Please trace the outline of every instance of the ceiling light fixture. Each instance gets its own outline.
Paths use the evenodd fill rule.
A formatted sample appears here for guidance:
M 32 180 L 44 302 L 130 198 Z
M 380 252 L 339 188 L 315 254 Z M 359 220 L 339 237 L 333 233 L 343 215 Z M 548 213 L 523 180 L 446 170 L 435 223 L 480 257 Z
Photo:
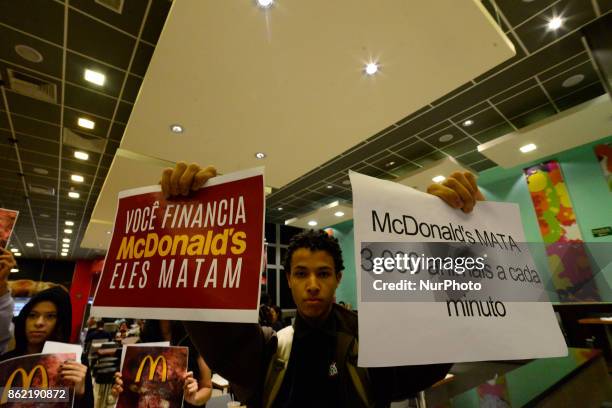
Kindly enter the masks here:
M 386 164 L 387 167 L 391 167 L 391 166 L 395 165 L 395 161 L 391 161 Z
M 326 188 L 329 189 L 333 189 L 333 186 L 331 185 L 327 185 Z
M 318 221 L 312 220 L 308 222 L 308 225 L 311 226 L 315 226 L 319 223 L 316 222 Z
M 372 76 L 378 72 L 379 68 L 378 64 L 373 62 L 371 62 L 366 64 L 364 69 L 366 74 L 370 76 Z
M 81 117 L 79 118 L 78 119 L 78 125 L 83 128 L 90 129 L 94 129 L 96 123 L 88 119 Z
M 34 243 L 30 242 L 26 242 L 28 243 L 24 244 L 28 247 L 34 247 Z
M 64 229 L 64 233 L 68 234 L 72 234 L 73 230 L 71 229 Z
M 339 212 L 335 212 L 334 215 L 337 217 L 341 217 L 345 215 L 345 213 L 341 211 L 337 211 Z
M 174 124 L 170 126 L 170 130 L 174 133 L 179 134 L 184 132 L 184 127 L 178 124 Z
M 20 251 L 16 248 L 11 248 L 10 251 L 14 253 L 17 252 L 18 252 Z
M 105 82 L 105 75 L 99 72 L 88 69 L 85 69 L 84 77 L 87 81 L 95 84 L 101 86 L 103 86 Z
M 19 269 L 17 268 L 11 268 L 10 271 L 11 273 L 15 273 L 19 272 Z
M 72 221 L 65 221 L 65 225 L 68 226 L 74 226 L 74 222 Z
M 19 252 L 15 252 L 17 253 L 14 253 L 14 256 L 19 257 L 23 255 Z
M 36 63 L 39 63 L 43 61 L 43 57 L 41 53 L 35 49 L 29 46 L 21 44 L 19 44 L 14 47 L 15 51 L 19 56 L 28 61 Z
M 47 175 L 49 173 L 48 170 L 41 168 L 33 168 L 33 171 L 38 174 L 43 175 Z
M 69 191 L 71 192 L 68 192 L 68 195 L 70 198 L 77 199 L 81 196 L 80 195 L 78 192 Z
M 62 246 L 64 248 L 68 248 L 71 246 L 69 244 L 65 243 L 63 243 Z
M 576 85 L 583 81 L 585 77 L 583 74 L 578 74 L 571 76 L 564 80 L 562 84 L 562 87 L 568 88 Z
M 450 134 L 445 134 L 441 136 L 437 139 L 441 142 L 444 143 L 451 141 L 454 137 L 454 135 Z
M 262 152 L 257 152 L 255 155 L 256 158 L 258 159 L 262 159 L 266 157 L 266 154 Z
M 283 207 L 278 207 L 277 209 L 278 211 L 282 211 L 283 209 Z
M 75 151 L 74 153 L 74 157 L 81 160 L 88 160 L 89 157 L 88 153 L 80 151 Z
M 64 243 L 70 243 L 70 239 L 68 238 L 63 238 L 62 241 Z
M 257 6 L 260 8 L 265 9 L 269 8 L 273 5 L 274 1 L 275 0 L 257 0 Z
M 549 20 L 548 25 L 548 29 L 551 30 L 556 30 L 561 27 L 563 23 L 563 19 L 561 17 L 557 16 L 556 16 Z
M 65 256 L 64 257 L 68 255 L 68 253 L 64 252 L 63 253 L 62 251 L 61 256 Z
M 432 181 L 436 183 L 440 183 L 445 180 L 445 176 L 441 175 L 439 175 L 432 178 Z
M 465 121 L 464 120 L 463 125 L 464 127 L 468 127 L 474 124 L 474 121 L 470 119 L 469 119 Z
M 519 150 L 523 153 L 527 153 L 533 151 L 537 149 L 537 147 L 535 144 L 531 143 L 520 147 Z
M 73 174 L 72 176 L 71 174 L 71 180 L 79 183 L 84 181 L 84 177 L 80 175 Z

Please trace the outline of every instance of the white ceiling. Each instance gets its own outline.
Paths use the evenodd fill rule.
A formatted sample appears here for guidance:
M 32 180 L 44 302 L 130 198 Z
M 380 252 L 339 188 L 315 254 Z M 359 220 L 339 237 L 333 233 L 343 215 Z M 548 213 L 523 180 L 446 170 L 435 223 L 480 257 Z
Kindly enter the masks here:
M 578 146 L 612 135 L 612 101 L 608 93 L 598 97 L 522 129 L 478 146 L 478 151 L 499 165 L 505 168 L 511 168 L 529 162 Z M 522 153 L 518 148 L 531 143 L 535 144 L 537 149 L 528 153 Z
M 179 160 L 215 165 L 223 173 L 261 165 L 266 166 L 266 185 L 279 188 L 514 55 L 514 48 L 478 0 L 441 0 L 424 2 L 387 0 L 383 3 L 362 0 L 308 1 L 286 0 L 265 11 L 257 8 L 254 1 L 216 1 L 183 0 L 174 3 L 159 40 L 118 150 L 98 199 L 82 243 L 82 247 L 97 248 L 108 243 L 106 230 L 98 225 L 113 223 L 118 191 L 157 182 L 162 168 Z M 363 72 L 364 63 L 377 60 L 382 67 L 375 77 L 367 77 Z M 170 124 L 180 123 L 186 131 L 178 135 L 170 132 Z M 267 153 L 265 160 L 258 160 L 253 156 L 258 150 Z

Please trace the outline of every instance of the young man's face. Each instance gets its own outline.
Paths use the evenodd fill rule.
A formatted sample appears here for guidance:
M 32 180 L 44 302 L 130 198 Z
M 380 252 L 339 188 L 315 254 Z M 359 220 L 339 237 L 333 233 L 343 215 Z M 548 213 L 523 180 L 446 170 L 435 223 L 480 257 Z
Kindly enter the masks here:
M 333 258 L 328 252 L 320 250 L 312 251 L 306 248 L 298 248 L 291 256 L 291 270 L 287 273 L 288 283 L 295 303 L 300 314 L 306 319 L 319 320 L 327 317 L 334 299 L 335 291 L 341 279 L 341 274 L 336 272 Z
M 53 332 L 57 323 L 57 309 L 54 303 L 49 301 L 42 301 L 34 305 L 27 317 L 25 324 L 26 338 L 29 344 L 35 345 L 39 345 L 45 342 Z

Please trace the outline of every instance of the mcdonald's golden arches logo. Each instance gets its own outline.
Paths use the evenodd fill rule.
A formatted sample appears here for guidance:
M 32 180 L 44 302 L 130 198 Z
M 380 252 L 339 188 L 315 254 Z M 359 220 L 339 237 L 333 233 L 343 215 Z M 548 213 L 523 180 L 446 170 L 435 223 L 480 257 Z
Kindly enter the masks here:
M 165 357 L 162 355 L 158 356 L 155 360 L 149 354 L 144 358 L 143 358 L 139 366 L 135 379 L 136 383 L 140 381 L 143 370 L 147 361 L 149 362 L 149 369 L 148 380 L 151 381 L 153 380 L 156 370 L 158 364 L 161 360 L 162 366 L 162 370 L 161 381 L 166 383 L 167 377 L 167 363 Z
M 41 383 L 40 388 L 48 388 L 48 375 L 46 369 L 40 364 L 35 366 L 31 369 L 29 373 L 24 369 L 20 367 L 20 368 L 15 369 L 9 377 L 5 385 L 2 395 L 0 399 L 0 404 L 3 404 L 7 402 L 7 395 L 9 390 L 12 386 L 17 374 L 21 374 L 22 384 L 22 388 L 29 389 L 37 371 L 40 373 L 41 379 Z

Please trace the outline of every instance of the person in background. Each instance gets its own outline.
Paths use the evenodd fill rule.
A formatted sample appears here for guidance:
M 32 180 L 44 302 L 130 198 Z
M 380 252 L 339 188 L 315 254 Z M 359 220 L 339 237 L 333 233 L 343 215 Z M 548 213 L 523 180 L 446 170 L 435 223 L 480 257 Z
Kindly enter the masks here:
M 4 353 L 12 336 L 12 331 L 11 329 L 14 306 L 14 302 L 8 287 L 8 278 L 11 269 L 15 267 L 16 263 L 12 253 L 4 248 L 0 248 L 0 354 Z
M 210 369 L 194 347 L 180 322 L 164 320 L 147 320 L 144 325 L 141 335 L 141 342 L 146 343 L 168 341 L 173 346 L 184 346 L 189 348 L 188 359 L 188 371 L 183 378 L 184 384 L 184 408 L 205 405 L 212 395 L 212 374 Z M 121 378 L 121 373 L 117 372 L 115 375 L 115 383 L 112 389 L 112 393 L 116 398 L 123 390 L 123 382 Z
M 35 294 L 27 304 L 23 307 L 15 321 L 15 349 L 0 356 L 0 361 L 24 355 L 42 353 L 45 341 L 54 341 L 68 343 L 70 338 L 72 315 L 70 297 L 64 289 L 58 287 L 54 287 Z M 65 361 L 60 369 L 60 376 L 74 387 L 75 395 L 74 407 L 93 408 L 93 390 L 88 368 L 79 362 L 73 361 Z
M 121 340 L 127 337 L 128 333 L 128 326 L 126 322 L 124 321 L 122 321 L 119 326 L 119 328 L 117 332 L 116 331 L 115 339 L 117 340 Z
M 271 327 L 276 331 L 280 331 L 284 326 L 282 319 L 282 311 L 278 305 L 274 305 L 270 308 L 271 316 Z

